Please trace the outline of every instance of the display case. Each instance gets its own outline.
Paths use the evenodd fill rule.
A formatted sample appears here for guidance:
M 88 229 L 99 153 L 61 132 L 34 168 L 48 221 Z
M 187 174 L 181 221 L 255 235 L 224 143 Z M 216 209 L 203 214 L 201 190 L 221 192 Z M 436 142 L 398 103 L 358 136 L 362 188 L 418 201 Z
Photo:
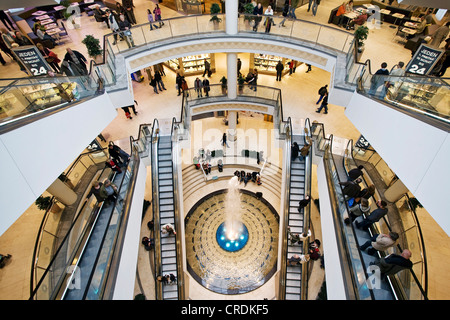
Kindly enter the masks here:
M 273 55 L 263 54 L 255 54 L 251 53 L 250 56 L 249 71 L 253 70 L 255 67 L 258 71 L 258 73 L 263 74 L 276 75 L 276 66 L 278 63 L 278 61 L 281 61 L 284 67 L 282 72 L 282 76 L 289 72 L 289 64 L 291 60 L 281 57 Z
M 36 109 L 46 108 L 50 106 L 55 105 L 72 100 L 76 95 L 76 83 L 67 83 L 55 84 L 42 84 L 34 86 L 22 88 L 21 90 L 23 94 L 29 103 L 28 110 L 32 111 Z
M 210 64 L 211 71 L 214 73 L 215 71 L 215 58 L 214 54 L 201 54 L 197 55 L 193 55 L 180 58 L 174 59 L 164 62 L 164 65 L 170 69 L 175 72 L 178 70 L 179 66 L 185 76 L 198 75 L 203 74 L 204 70 L 204 60 L 206 59 Z
M 387 91 L 386 98 L 389 102 L 390 101 L 424 109 L 434 112 L 446 114 L 448 117 L 448 107 L 446 111 L 442 110 L 441 106 L 445 99 L 441 99 L 445 96 L 446 90 L 438 86 L 430 84 L 407 82 L 398 82 L 390 86 Z

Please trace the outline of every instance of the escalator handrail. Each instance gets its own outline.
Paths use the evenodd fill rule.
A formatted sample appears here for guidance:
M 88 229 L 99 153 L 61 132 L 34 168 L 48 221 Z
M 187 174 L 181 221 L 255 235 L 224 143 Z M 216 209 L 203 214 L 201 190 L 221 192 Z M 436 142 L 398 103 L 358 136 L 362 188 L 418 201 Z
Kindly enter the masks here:
M 123 247 L 124 237 L 126 230 L 126 225 L 128 221 L 132 197 L 133 195 L 140 159 L 136 149 L 133 146 L 133 137 L 130 137 L 131 155 L 134 159 L 133 168 L 130 170 L 133 172 L 133 176 L 129 180 L 130 185 L 127 185 L 127 191 L 126 196 L 123 200 L 124 206 L 122 209 L 123 214 L 117 223 L 118 232 L 117 230 L 111 248 L 109 257 L 106 265 L 102 283 L 98 291 L 100 292 L 99 297 L 103 300 L 107 287 L 112 288 L 114 287 L 113 281 L 115 280 L 118 271 L 120 258 Z M 89 290 L 103 247 L 106 237 L 108 234 L 108 228 L 106 228 L 100 244 L 100 249 L 97 254 L 91 274 L 89 278 L 83 298 L 85 300 Z M 124 181 L 126 177 L 126 168 L 117 192 L 119 194 L 122 189 Z M 117 198 L 112 206 L 114 208 L 116 207 L 119 200 L 117 196 Z M 112 299 L 113 290 L 110 290 L 108 299 Z M 113 215 L 112 213 L 108 221 L 108 225 L 110 225 Z M 115 275 L 110 278 L 111 274 Z M 118 263 L 112 263 L 113 261 Z
M 286 295 L 287 270 L 288 250 L 288 233 L 287 229 L 289 220 L 289 208 L 291 180 L 290 178 L 291 174 L 291 154 L 292 132 L 292 124 L 291 119 L 289 116 L 286 122 L 281 120 L 284 125 L 284 131 L 286 132 L 285 139 L 285 144 L 286 152 L 284 162 L 285 160 L 286 172 L 285 176 L 286 186 L 284 200 L 284 211 L 283 213 L 284 217 L 282 235 L 282 245 L 280 273 L 279 299 L 284 300 Z
M 160 228 L 161 230 L 159 207 L 159 191 L 158 187 L 159 183 L 158 172 L 158 161 L 157 163 L 158 155 L 159 133 L 159 121 L 155 118 L 153 122 L 152 128 L 151 139 L 151 164 L 152 186 L 152 203 L 154 226 L 155 248 L 154 252 L 155 270 L 155 279 L 158 279 L 159 276 L 162 276 L 161 272 L 162 268 L 161 261 L 161 255 Z M 155 281 L 155 292 L 156 300 L 162 300 L 162 283 L 159 281 Z
M 174 216 L 175 230 L 181 230 L 180 204 L 177 197 L 178 193 L 178 162 L 177 164 L 178 155 L 174 152 L 178 150 L 178 139 L 177 132 L 181 123 L 177 121 L 175 117 L 173 117 L 172 122 L 171 134 L 172 164 L 173 176 L 172 174 L 174 193 L 173 201 L 174 207 Z M 182 251 L 181 249 L 182 245 L 181 232 L 177 232 L 175 236 L 176 243 L 175 252 L 176 266 L 177 274 L 177 278 L 178 300 L 184 300 L 184 274 L 182 262 Z M 176 139 L 177 148 L 174 148 L 174 139 Z
M 410 207 L 412 213 L 416 222 L 417 228 L 418 226 L 420 240 L 422 248 L 422 253 L 424 265 L 425 289 L 424 289 L 415 273 L 411 268 L 410 271 L 419 289 L 426 300 L 428 300 L 428 283 L 427 262 L 425 250 L 425 245 L 421 229 L 419 219 L 418 221 L 417 215 L 414 209 Z M 357 163 L 353 156 L 353 141 L 354 140 L 350 139 L 347 144 L 346 150 L 350 150 L 350 156 L 353 162 L 357 165 Z M 386 217 L 382 217 L 383 221 L 390 231 L 393 231 Z M 343 158 L 343 167 L 348 176 L 347 168 L 345 164 L 345 155 Z M 372 225 L 375 230 L 377 234 L 380 233 L 376 226 Z M 397 247 L 401 253 L 403 250 L 399 243 Z M 368 184 L 364 177 L 362 178 L 366 186 L 368 186 Z M 372 196 L 373 200 L 376 202 L 375 196 Z M 409 197 L 406 193 L 407 198 L 409 199 Z

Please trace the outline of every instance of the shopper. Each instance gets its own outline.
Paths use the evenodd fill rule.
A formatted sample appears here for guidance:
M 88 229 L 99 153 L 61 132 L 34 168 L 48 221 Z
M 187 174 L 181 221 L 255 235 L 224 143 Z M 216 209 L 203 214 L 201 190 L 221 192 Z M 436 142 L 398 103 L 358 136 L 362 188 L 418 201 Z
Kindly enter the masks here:
M 289 15 L 290 0 L 285 0 L 285 2 L 283 7 L 282 16 L 284 17 L 282 21 L 279 23 L 279 27 L 285 27 L 284 23 Z
M 130 155 L 120 148 L 119 146 L 115 145 L 113 141 L 110 141 L 108 145 L 108 150 L 109 154 L 119 165 L 124 166 L 127 164 L 130 158 Z
M 158 90 L 157 89 L 157 83 L 155 77 L 152 76 L 151 81 L 150 79 L 149 85 L 153 87 L 154 92 L 157 94 L 159 94 Z
M 318 102 L 317 100 L 316 105 L 320 103 L 320 102 L 323 98 L 328 92 L 327 87 L 327 85 L 325 85 L 319 89 L 318 91 L 319 97 L 320 95 Z
M 317 10 L 320 3 L 320 0 L 313 0 L 313 3 L 311 8 L 312 12 L 313 15 L 316 16 Z
M 176 83 L 177 87 L 176 87 L 178 91 L 178 96 L 181 95 L 182 89 L 182 81 L 184 78 L 183 76 L 177 73 L 176 78 Z
M 106 10 L 107 20 L 108 18 L 110 28 L 113 33 L 114 43 L 113 41 L 112 45 L 116 45 L 117 41 L 118 34 L 120 30 L 117 18 L 115 14 L 109 10 Z
M 262 3 L 258 3 L 256 7 L 254 7 L 253 14 L 254 15 L 258 17 L 254 17 L 254 22 L 253 31 L 255 31 L 256 32 L 260 22 L 262 19 L 263 12 L 263 8 L 261 4 Z
M 222 144 L 222 146 L 227 146 L 229 149 L 229 146 L 227 142 L 227 134 L 225 133 L 224 132 L 221 140 Z
M 160 9 L 158 4 L 154 5 L 156 6 L 154 10 L 153 10 L 155 21 L 159 22 L 159 27 L 161 28 L 164 24 L 163 20 L 162 22 L 161 10 L 162 9 Z
M 208 79 L 206 78 L 204 78 L 202 82 L 203 89 L 206 97 L 209 97 L 210 85 L 210 83 Z
M 312 71 L 312 67 L 311 64 L 306 64 L 307 68 L 307 69 L 306 73 L 310 73 L 308 72 Z
M 160 91 L 164 90 L 168 90 L 165 87 L 161 77 L 161 75 L 159 71 L 155 71 L 154 78 L 155 79 L 158 86 L 158 88 Z
M 374 265 L 380 268 L 381 275 L 385 276 L 388 275 L 392 275 L 397 273 L 405 269 L 412 269 L 413 265 L 410 259 L 412 255 L 410 250 L 404 249 L 400 255 L 395 254 L 391 254 L 387 256 L 382 258 L 376 262 L 371 262 L 370 265 Z
M 202 89 L 203 85 L 201 80 L 197 77 L 194 81 L 194 88 L 197 93 L 197 97 L 199 98 L 202 97 Z
M 446 39 L 449 33 L 450 29 L 449 30 L 450 22 L 450 21 L 444 25 L 438 28 L 431 36 L 432 40 L 431 41 L 430 46 L 437 48 L 439 48 L 441 43 Z
M 125 18 L 125 15 L 121 14 L 119 20 L 119 28 L 123 37 L 124 37 L 126 41 L 129 48 L 130 48 L 135 46 L 134 41 L 132 35 L 131 29 L 131 25 L 129 21 Z
M 276 81 L 281 81 L 282 72 L 284 68 L 284 67 L 281 61 L 279 60 L 276 66 Z
M 343 220 L 346 224 L 350 224 L 352 222 L 358 217 L 363 215 L 369 214 L 370 210 L 369 200 L 362 198 L 359 204 L 353 205 L 355 206 L 350 207 L 349 212 L 349 216 Z
M 120 108 L 124 111 L 126 118 L 131 120 L 132 119 L 129 108 L 128 106 L 125 106 Z
M 122 0 L 122 5 L 127 16 L 128 21 L 132 24 L 137 24 L 134 12 L 134 9 L 135 7 L 133 3 L 133 0 Z
M 291 0 L 290 3 L 288 16 L 293 19 L 297 19 L 295 12 L 298 6 L 299 0 Z
M 299 203 L 298 212 L 302 212 L 300 211 L 307 206 L 310 202 L 311 201 L 311 197 L 308 195 L 307 195 L 303 198 L 305 199 L 300 200 Z
M 67 48 L 64 60 L 69 61 L 73 63 L 86 75 L 88 74 L 87 63 L 87 59 L 79 52 L 70 48 Z
M 292 146 L 291 147 L 291 161 L 296 161 L 294 160 L 298 157 L 300 149 L 298 144 L 297 142 L 293 142 Z
M 327 91 L 324 95 L 323 99 L 322 100 L 321 107 L 320 105 L 319 109 L 315 112 L 320 113 L 323 108 L 325 108 L 325 110 L 324 114 L 327 114 L 328 112 L 328 95 Z
M 210 63 L 208 62 L 206 58 L 204 60 L 204 72 L 202 77 L 205 77 L 205 74 L 207 74 L 209 78 L 211 75 Z
M 7 14 L 2 10 L 0 10 L 0 19 L 3 23 L 4 26 L 10 31 L 14 30 L 14 26 Z
M 388 213 L 387 204 L 384 200 L 378 200 L 376 204 L 378 208 L 371 212 L 369 216 L 364 219 L 360 222 L 356 221 L 355 226 L 360 229 L 367 230 L 368 230 L 373 223 L 377 222 L 382 218 Z
M 147 15 L 150 27 L 151 32 L 152 31 L 154 26 L 157 30 L 158 28 L 159 27 L 155 24 L 154 23 L 155 20 L 152 13 L 150 9 L 147 9 Z
M 23 36 L 21 32 L 20 31 L 16 31 L 15 34 L 15 42 L 20 46 L 34 45 L 27 37 Z
M 299 157 L 300 161 L 303 161 L 306 157 L 307 156 L 308 156 L 311 145 L 312 144 L 307 144 L 305 145 L 300 149 L 300 153 Z
M 378 251 L 384 251 L 392 247 L 396 244 L 396 241 L 399 237 L 399 235 L 395 232 L 392 231 L 387 234 L 376 234 L 374 235 L 367 241 L 362 245 L 358 247 L 362 251 L 366 251 L 364 250 L 368 249 L 368 253 L 372 255 Z
M 94 181 L 92 184 L 92 186 L 89 192 L 86 196 L 86 201 L 93 195 L 94 195 L 98 203 L 100 203 L 106 200 L 106 198 L 100 191 L 103 184 L 104 183 L 102 183 L 98 181 Z
M 265 33 L 270 33 L 270 30 L 273 23 L 273 17 L 272 19 L 273 14 L 273 10 L 270 5 L 269 5 L 265 11 L 264 14 L 266 16 L 265 23 Z
M 363 172 L 364 166 L 360 165 L 358 167 L 350 170 L 347 175 L 348 175 L 348 181 L 353 181 L 360 177 L 361 176 L 363 176 Z
M 174 229 L 173 225 L 169 223 L 166 224 L 162 227 L 161 232 L 163 234 L 176 235 L 176 231 Z
M 343 190 L 343 194 L 349 198 L 356 198 L 361 190 L 361 188 L 359 184 L 360 183 L 362 182 L 362 179 L 359 178 L 354 181 L 339 182 L 340 185 L 344 187 Z
M 36 46 L 39 50 L 43 57 L 56 73 L 61 73 L 61 70 L 59 64 L 61 61 L 56 54 L 46 47 L 41 43 L 37 43 Z
M 385 90 L 385 84 L 387 80 L 386 74 L 387 75 L 389 75 L 389 71 L 387 69 L 387 63 L 383 62 L 380 69 L 378 69 L 372 77 L 371 80 L 371 85 L 369 90 L 369 94 L 371 95 L 375 95 L 377 91 L 380 86 L 384 86 L 383 87 L 381 94 L 384 98 Z
M 102 198 L 106 198 L 104 199 L 113 202 L 117 200 L 118 198 L 118 189 L 116 185 L 112 183 L 109 179 L 105 179 L 103 182 L 102 186 L 100 188 L 100 193 Z

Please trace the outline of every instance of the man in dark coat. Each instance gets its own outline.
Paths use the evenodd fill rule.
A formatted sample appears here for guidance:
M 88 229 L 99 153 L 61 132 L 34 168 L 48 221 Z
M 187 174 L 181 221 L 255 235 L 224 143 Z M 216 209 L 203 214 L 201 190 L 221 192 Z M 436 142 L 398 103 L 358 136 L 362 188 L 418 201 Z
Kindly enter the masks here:
M 404 249 L 400 255 L 395 254 L 391 254 L 385 257 L 380 259 L 378 262 L 374 263 L 372 262 L 371 264 L 379 267 L 382 275 L 392 275 L 397 273 L 405 269 L 412 269 L 413 264 L 410 259 L 412 254 L 409 249 Z
M 359 185 L 360 181 L 361 182 L 363 181 L 359 178 L 354 181 L 350 181 L 342 182 L 338 183 L 343 186 L 344 186 L 343 190 L 343 194 L 348 197 L 351 198 L 357 197 L 360 191 L 361 191 L 361 187 Z
M 360 229 L 367 230 L 373 223 L 377 222 L 382 218 L 388 213 L 387 203 L 382 200 L 380 200 L 376 203 L 378 208 L 371 212 L 369 216 L 364 219 L 360 222 L 356 221 L 355 223 L 356 227 Z
M 348 179 L 349 181 L 353 181 L 357 179 L 359 177 L 363 175 L 362 169 L 363 171 L 364 167 L 361 165 L 356 168 L 353 169 L 348 172 Z
M 281 81 L 282 72 L 284 68 L 282 63 L 280 62 L 282 61 L 278 61 L 277 65 L 276 66 L 276 81 Z
M 65 55 L 64 60 L 69 61 L 73 63 L 82 69 L 87 75 L 88 71 L 86 63 L 87 65 L 87 59 L 79 52 L 68 48 L 66 49 L 67 53 Z

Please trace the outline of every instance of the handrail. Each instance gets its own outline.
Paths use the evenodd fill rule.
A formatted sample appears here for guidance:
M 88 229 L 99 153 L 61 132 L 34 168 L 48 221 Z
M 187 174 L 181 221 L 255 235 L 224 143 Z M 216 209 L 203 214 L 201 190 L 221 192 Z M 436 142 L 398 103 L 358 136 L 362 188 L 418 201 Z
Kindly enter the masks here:
M 312 201 L 311 189 L 312 181 L 312 156 L 313 148 L 310 148 L 310 152 L 305 159 L 305 195 L 308 195 Z M 302 265 L 302 278 L 301 282 L 302 288 L 301 290 L 302 300 L 306 300 L 308 295 L 308 274 L 309 262 Z M 311 200 L 305 208 L 304 206 L 304 221 L 303 225 L 304 227 L 304 232 L 310 231 L 311 211 Z M 305 144 L 313 144 L 310 121 L 309 118 L 305 118 L 304 135 L 304 140 Z M 303 252 L 308 252 L 309 245 L 308 241 L 303 241 Z
M 53 256 L 49 264 L 50 267 L 54 262 L 58 254 L 62 248 L 64 243 L 66 242 L 69 236 L 72 229 L 75 225 L 81 215 L 77 215 L 77 216 L 69 229 L 60 245 Z M 44 272 L 41 278 L 32 292 L 30 296 L 29 300 L 33 300 L 33 297 L 36 298 L 35 296 L 46 275 L 47 275 L 50 270 L 51 269 L 47 267 L 47 268 Z M 98 208 L 98 204 L 97 202 L 92 212 L 95 212 Z M 83 233 L 83 235 L 86 231 L 86 229 Z
M 413 213 L 419 233 L 419 237 L 422 248 L 424 268 L 425 272 L 424 271 L 425 283 L 425 290 L 423 287 L 417 276 L 413 270 L 409 270 L 425 300 L 428 300 L 427 289 L 428 288 L 427 261 L 425 251 L 425 245 L 421 229 L 419 219 L 418 221 L 417 215 L 414 209 L 410 207 L 412 213 Z M 350 149 L 350 152 L 346 152 L 346 154 L 349 154 L 350 158 L 356 166 L 357 163 L 353 156 L 353 141 L 354 140 L 350 139 L 347 144 L 346 151 Z M 386 217 L 383 217 L 382 219 L 390 231 L 393 231 Z M 370 227 L 376 231 L 372 234 L 379 234 L 380 232 L 375 224 Z M 345 155 L 343 158 L 343 167 L 348 175 L 348 172 L 345 160 L 346 160 Z M 399 243 L 397 246 L 400 252 L 403 250 Z M 367 187 L 368 185 L 366 180 L 363 176 L 362 179 Z M 409 195 L 405 194 L 408 199 L 409 199 Z M 372 197 L 376 201 L 373 195 Z
M 172 140 L 172 155 L 173 177 L 174 199 L 173 198 L 174 210 L 174 214 L 175 230 L 181 230 L 181 223 L 182 219 L 181 212 L 181 206 L 177 195 L 179 195 L 178 190 L 179 185 L 178 176 L 178 154 L 174 151 L 178 151 L 178 137 L 177 132 L 182 121 L 177 122 L 175 117 L 173 117 L 172 122 L 171 134 Z M 177 280 L 178 294 L 179 300 L 185 300 L 184 281 L 184 274 L 182 260 L 182 243 L 183 241 L 181 232 L 177 232 L 175 236 L 176 240 L 176 254 L 177 276 Z M 176 143 L 176 147 L 173 146 L 173 141 L 177 142 Z
M 153 211 L 154 226 L 155 248 L 154 252 L 155 270 L 155 279 L 158 279 L 158 276 L 162 275 L 161 256 L 161 237 L 159 232 L 161 228 L 159 206 L 159 192 L 158 187 L 159 183 L 158 172 L 158 154 L 159 132 L 159 121 L 155 118 L 153 122 L 152 128 L 151 141 L 151 161 L 152 183 L 152 195 L 153 203 L 152 207 Z M 155 285 L 155 294 L 157 300 L 162 300 L 162 283 L 156 280 Z

